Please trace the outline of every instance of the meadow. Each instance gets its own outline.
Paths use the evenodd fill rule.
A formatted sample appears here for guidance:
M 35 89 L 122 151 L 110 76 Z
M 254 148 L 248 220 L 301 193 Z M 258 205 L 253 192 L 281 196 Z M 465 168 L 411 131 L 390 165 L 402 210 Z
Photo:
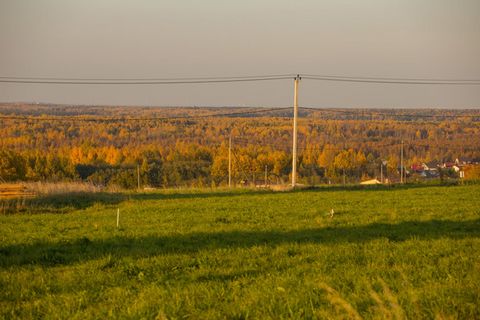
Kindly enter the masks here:
M 30 209 L 18 214 L 0 215 L 0 318 L 47 319 L 316 319 L 480 319 L 480 184 L 461 186 L 419 186 L 356 188 L 323 188 L 282 192 L 252 190 L 177 190 L 114 194 L 82 193 L 34 199 Z M 116 228 L 117 208 L 120 208 L 120 227 Z

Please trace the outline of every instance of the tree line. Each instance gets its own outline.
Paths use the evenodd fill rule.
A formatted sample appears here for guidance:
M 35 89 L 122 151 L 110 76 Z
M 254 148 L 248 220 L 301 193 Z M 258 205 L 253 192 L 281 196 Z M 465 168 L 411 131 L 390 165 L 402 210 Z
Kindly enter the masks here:
M 265 172 L 269 183 L 286 183 L 291 177 L 291 120 L 288 114 L 268 114 L 195 118 L 199 114 L 203 115 L 215 112 L 227 112 L 232 109 L 194 108 L 86 108 L 10 105 L 0 113 L 7 118 L 0 119 L 0 177 L 6 181 L 71 181 L 80 180 L 102 185 L 115 185 L 125 188 L 136 188 L 138 175 L 141 185 L 154 187 L 209 186 L 225 185 L 228 181 L 229 137 L 232 137 L 232 176 L 236 184 L 264 184 Z M 401 140 L 405 141 L 405 163 L 407 167 L 415 163 L 433 161 L 453 161 L 457 156 L 480 160 L 480 123 L 469 117 L 406 120 L 401 111 L 391 111 L 391 115 L 384 119 L 366 118 L 364 110 L 356 119 L 351 114 L 334 116 L 316 111 L 301 113 L 299 124 L 299 182 L 307 184 L 353 182 L 380 176 L 380 170 L 392 180 L 398 179 Z M 106 115 L 122 116 L 124 120 L 106 121 L 93 121 Z M 441 111 L 431 111 L 441 117 Z

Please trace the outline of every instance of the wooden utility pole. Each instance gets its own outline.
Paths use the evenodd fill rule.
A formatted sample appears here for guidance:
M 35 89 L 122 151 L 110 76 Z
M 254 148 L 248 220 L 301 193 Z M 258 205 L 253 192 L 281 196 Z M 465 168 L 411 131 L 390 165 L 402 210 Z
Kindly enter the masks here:
M 381 176 L 380 182 L 383 183 L 383 160 L 380 165 L 381 167 L 381 175 L 380 178 Z
M 301 79 L 299 75 L 297 75 L 294 79 L 294 110 L 293 133 L 293 139 L 292 162 L 292 187 L 296 187 L 297 169 L 297 129 L 298 107 L 298 88 L 299 82 Z
M 268 167 L 269 166 L 265 165 L 265 187 L 267 187 L 268 183 L 267 181 L 268 177 Z
M 137 163 L 137 189 L 140 190 L 140 167 Z
M 403 185 L 404 179 L 404 172 L 403 161 L 404 143 L 402 139 L 401 144 L 401 179 L 400 181 Z
M 383 167 L 385 166 L 386 169 L 386 165 L 389 163 L 385 160 L 381 160 L 381 182 L 384 183 L 385 178 L 384 180 Z M 386 176 L 388 177 L 387 173 Z
M 228 185 L 230 189 L 231 187 L 231 177 L 232 161 L 231 156 L 232 142 L 232 138 L 230 134 L 229 140 L 229 144 L 228 161 Z

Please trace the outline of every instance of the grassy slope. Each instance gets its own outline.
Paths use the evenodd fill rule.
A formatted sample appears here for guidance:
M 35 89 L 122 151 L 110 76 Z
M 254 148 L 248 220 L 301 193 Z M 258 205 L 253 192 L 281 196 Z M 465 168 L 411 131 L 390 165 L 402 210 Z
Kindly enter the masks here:
M 480 318 L 480 185 L 469 186 L 412 188 L 385 190 L 322 190 L 287 193 L 222 192 L 214 193 L 154 193 L 134 195 L 120 204 L 122 229 L 115 230 L 117 204 L 92 203 L 68 214 L 47 214 L 0 216 L 0 318 L 173 318 L 378 318 Z M 337 211 L 333 219 L 325 215 L 332 207 Z

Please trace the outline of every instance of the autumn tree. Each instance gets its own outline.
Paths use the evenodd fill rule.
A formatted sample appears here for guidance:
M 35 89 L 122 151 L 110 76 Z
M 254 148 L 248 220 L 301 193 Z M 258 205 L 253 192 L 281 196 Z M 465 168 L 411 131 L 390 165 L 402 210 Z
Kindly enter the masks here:
M 0 150 L 0 176 L 3 180 L 8 181 L 21 180 L 25 178 L 26 168 L 26 162 L 24 158 L 20 155 L 12 151 L 4 150 Z

